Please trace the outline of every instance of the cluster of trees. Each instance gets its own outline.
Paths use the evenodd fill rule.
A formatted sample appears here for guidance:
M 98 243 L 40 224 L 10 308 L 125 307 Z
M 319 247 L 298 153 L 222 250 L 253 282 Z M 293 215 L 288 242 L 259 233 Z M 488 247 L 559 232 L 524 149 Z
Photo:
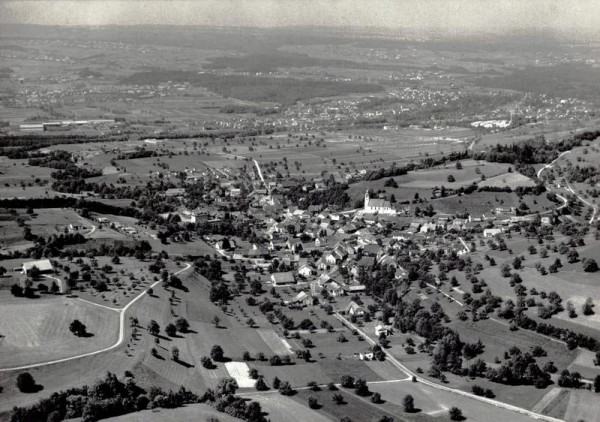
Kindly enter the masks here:
M 598 346 L 598 341 L 593 337 L 585 335 L 586 334 L 576 333 L 569 329 L 557 327 L 546 323 L 538 323 L 534 320 L 530 318 L 520 309 L 516 314 L 513 321 L 518 327 L 534 331 L 566 342 L 567 346 L 570 350 L 580 347 L 593 351 L 597 350 Z
M 66 419 L 82 418 L 85 422 L 89 422 L 117 416 L 150 408 L 173 408 L 180 407 L 185 404 L 198 402 L 198 396 L 182 387 L 176 392 L 170 391 L 166 392 L 156 386 L 147 391 L 138 386 L 133 378 L 129 377 L 122 381 L 118 379 L 116 375 L 109 372 L 105 377 L 92 386 L 85 386 L 55 393 L 50 396 L 29 407 L 15 407 L 10 416 L 10 422 L 27 422 L 36 420 L 59 421 Z
M 498 144 L 491 148 L 487 151 L 476 154 L 474 158 L 488 160 L 486 161 L 526 165 L 548 163 L 557 158 L 561 152 L 568 151 L 575 147 L 581 146 L 583 140 L 592 140 L 600 136 L 600 131 L 589 131 L 571 137 L 558 142 L 547 142 L 542 135 L 519 143 L 508 145 L 502 145 Z
M 200 397 L 199 401 L 214 406 L 218 411 L 249 422 L 262 422 L 265 420 L 262 414 L 261 406 L 258 402 L 248 401 L 235 395 L 238 385 L 235 379 L 231 378 L 221 378 L 215 389 L 209 389 Z
M 351 199 L 346 191 L 348 187 L 347 185 L 336 183 L 328 183 L 326 189 L 322 190 L 313 190 L 306 192 L 303 189 L 301 184 L 288 190 L 287 195 L 288 200 L 295 204 L 302 209 L 308 209 L 309 206 L 314 205 L 321 205 L 325 207 L 329 206 L 335 209 L 343 209 L 347 207 Z
M 517 347 L 513 345 L 505 355 L 506 359 L 499 368 L 488 368 L 485 375 L 490 381 L 512 385 L 527 384 L 534 385 L 538 388 L 544 388 L 551 382 L 550 378 L 554 368 L 553 366 L 546 366 L 543 370 L 539 368 L 533 355 L 528 352 L 524 353 Z

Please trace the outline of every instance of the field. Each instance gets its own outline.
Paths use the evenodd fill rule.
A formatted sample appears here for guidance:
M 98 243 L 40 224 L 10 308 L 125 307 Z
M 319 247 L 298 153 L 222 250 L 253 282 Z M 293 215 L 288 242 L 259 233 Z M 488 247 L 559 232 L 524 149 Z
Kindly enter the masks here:
M 64 297 L 51 297 L 36 299 L 14 299 L 5 291 L 0 291 L 1 304 L 0 309 L 0 333 L 4 336 L 0 340 L 0 367 L 11 367 L 59 359 L 108 347 L 116 342 L 118 335 L 118 315 L 114 312 L 87 304 L 77 300 Z M 69 331 L 69 325 L 74 319 L 78 319 L 86 325 L 91 337 L 77 337 Z
M 133 413 L 128 414 L 108 419 L 113 422 L 162 422 L 168 420 L 182 422 L 214 421 L 233 422 L 240 421 L 238 419 L 217 411 L 214 408 L 204 404 L 193 404 L 181 408 L 173 409 L 164 409 L 160 408 Z
M 478 183 L 478 187 L 510 187 L 512 190 L 520 186 L 528 187 L 529 186 L 535 186 L 535 182 L 531 179 L 519 173 L 512 172 L 514 173 L 507 173 L 492 177 Z
M 598 419 L 597 402 L 597 395 L 589 391 L 573 390 L 570 395 L 566 412 L 564 418 L 569 421 L 578 421 L 582 420 L 587 421 L 593 421 Z
M 438 199 L 432 201 L 435 210 L 441 213 L 455 214 L 468 212 L 471 216 L 476 216 L 484 214 L 490 215 L 493 210 L 498 207 L 506 208 L 519 206 L 519 200 L 517 196 L 511 193 L 499 192 L 475 192 L 468 195 L 447 197 Z M 555 209 L 556 205 L 548 200 L 545 195 L 535 196 L 527 195 L 523 197 L 523 202 L 529 207 L 529 212 L 533 213 L 537 211 L 546 212 Z
M 395 383 L 389 383 L 373 384 L 368 387 L 372 392 L 379 392 L 386 402 L 382 406 L 385 410 L 386 406 L 402 406 L 402 400 L 406 394 L 413 395 L 415 402 L 415 407 L 420 409 L 423 414 L 436 419 L 443 418 L 442 420 L 447 420 L 447 410 L 454 406 L 458 407 L 462 410 L 465 417 L 470 421 L 486 422 L 493 421 L 530 421 L 531 419 L 524 415 L 493 406 L 482 406 L 476 400 L 439 390 L 433 388 L 419 383 L 415 384 L 410 382 L 399 382 Z

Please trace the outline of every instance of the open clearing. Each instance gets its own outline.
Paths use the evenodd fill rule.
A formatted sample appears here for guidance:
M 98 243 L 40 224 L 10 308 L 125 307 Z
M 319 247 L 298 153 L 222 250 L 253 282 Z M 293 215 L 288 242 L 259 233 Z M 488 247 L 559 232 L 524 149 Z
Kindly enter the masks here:
M 249 366 L 244 362 L 226 362 L 225 365 L 230 377 L 232 377 L 236 380 L 239 387 L 242 388 L 251 388 L 255 386 L 256 381 L 248 376 Z
M 4 291 L 0 293 L 3 299 L 0 308 L 0 331 L 4 336 L 0 341 L 0 367 L 11 367 L 64 358 L 108 347 L 116 341 L 118 336 L 118 317 L 117 313 L 65 297 L 53 297 L 49 298 L 4 300 L 9 293 Z M 87 326 L 90 337 L 77 337 L 69 331 L 69 325 L 74 319 L 78 319 Z
M 478 186 L 483 187 L 509 187 L 512 189 L 522 186 L 526 187 L 529 186 L 535 186 L 535 182 L 528 177 L 519 173 L 512 172 L 514 173 L 507 173 L 503 174 L 493 177 L 487 179 L 479 183 Z

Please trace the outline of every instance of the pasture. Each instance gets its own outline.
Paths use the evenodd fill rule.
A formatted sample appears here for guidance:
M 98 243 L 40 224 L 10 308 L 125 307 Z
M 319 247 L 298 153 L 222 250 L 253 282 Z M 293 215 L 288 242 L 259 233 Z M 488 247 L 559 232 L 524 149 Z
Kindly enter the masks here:
M 64 358 L 111 346 L 118 339 L 118 317 L 117 313 L 76 300 L 61 296 L 45 297 L 38 299 L 29 299 L 13 298 L 8 291 L 0 291 L 1 306 L 0 307 L 0 332 L 4 336 L 0 340 L 0 367 L 10 367 Z M 70 332 L 69 325 L 74 319 L 78 319 L 87 326 L 90 337 L 78 337 Z
M 467 420 L 480 422 L 499 421 L 523 422 L 532 420 L 527 416 L 494 406 L 482 406 L 480 402 L 474 399 L 439 390 L 419 383 L 408 382 L 401 382 L 373 384 L 369 385 L 370 390 L 381 394 L 382 399 L 386 401 L 380 408 L 393 410 L 397 406 L 402 407 L 402 401 L 405 395 L 409 394 L 413 396 L 416 408 L 421 409 L 416 415 L 438 419 L 442 416 L 446 421 L 448 409 L 455 406 L 461 409 Z M 412 417 L 402 413 L 405 416 Z

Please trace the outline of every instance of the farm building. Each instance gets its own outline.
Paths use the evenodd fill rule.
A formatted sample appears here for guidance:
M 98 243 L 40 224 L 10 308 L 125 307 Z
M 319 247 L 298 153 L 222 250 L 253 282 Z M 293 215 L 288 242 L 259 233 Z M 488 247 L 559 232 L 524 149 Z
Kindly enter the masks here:
M 44 260 L 31 261 L 23 263 L 22 270 L 22 274 L 28 274 L 35 266 L 39 271 L 41 273 L 46 273 L 54 271 L 51 261 L 48 259 L 42 259 Z
M 502 228 L 490 228 L 488 229 L 484 229 L 483 234 L 484 237 L 494 237 L 494 236 L 502 234 L 503 230 Z
M 271 279 L 273 283 L 273 285 L 278 286 L 284 285 L 293 284 L 296 282 L 294 274 L 291 272 L 282 272 L 278 273 L 275 273 L 271 274 Z

